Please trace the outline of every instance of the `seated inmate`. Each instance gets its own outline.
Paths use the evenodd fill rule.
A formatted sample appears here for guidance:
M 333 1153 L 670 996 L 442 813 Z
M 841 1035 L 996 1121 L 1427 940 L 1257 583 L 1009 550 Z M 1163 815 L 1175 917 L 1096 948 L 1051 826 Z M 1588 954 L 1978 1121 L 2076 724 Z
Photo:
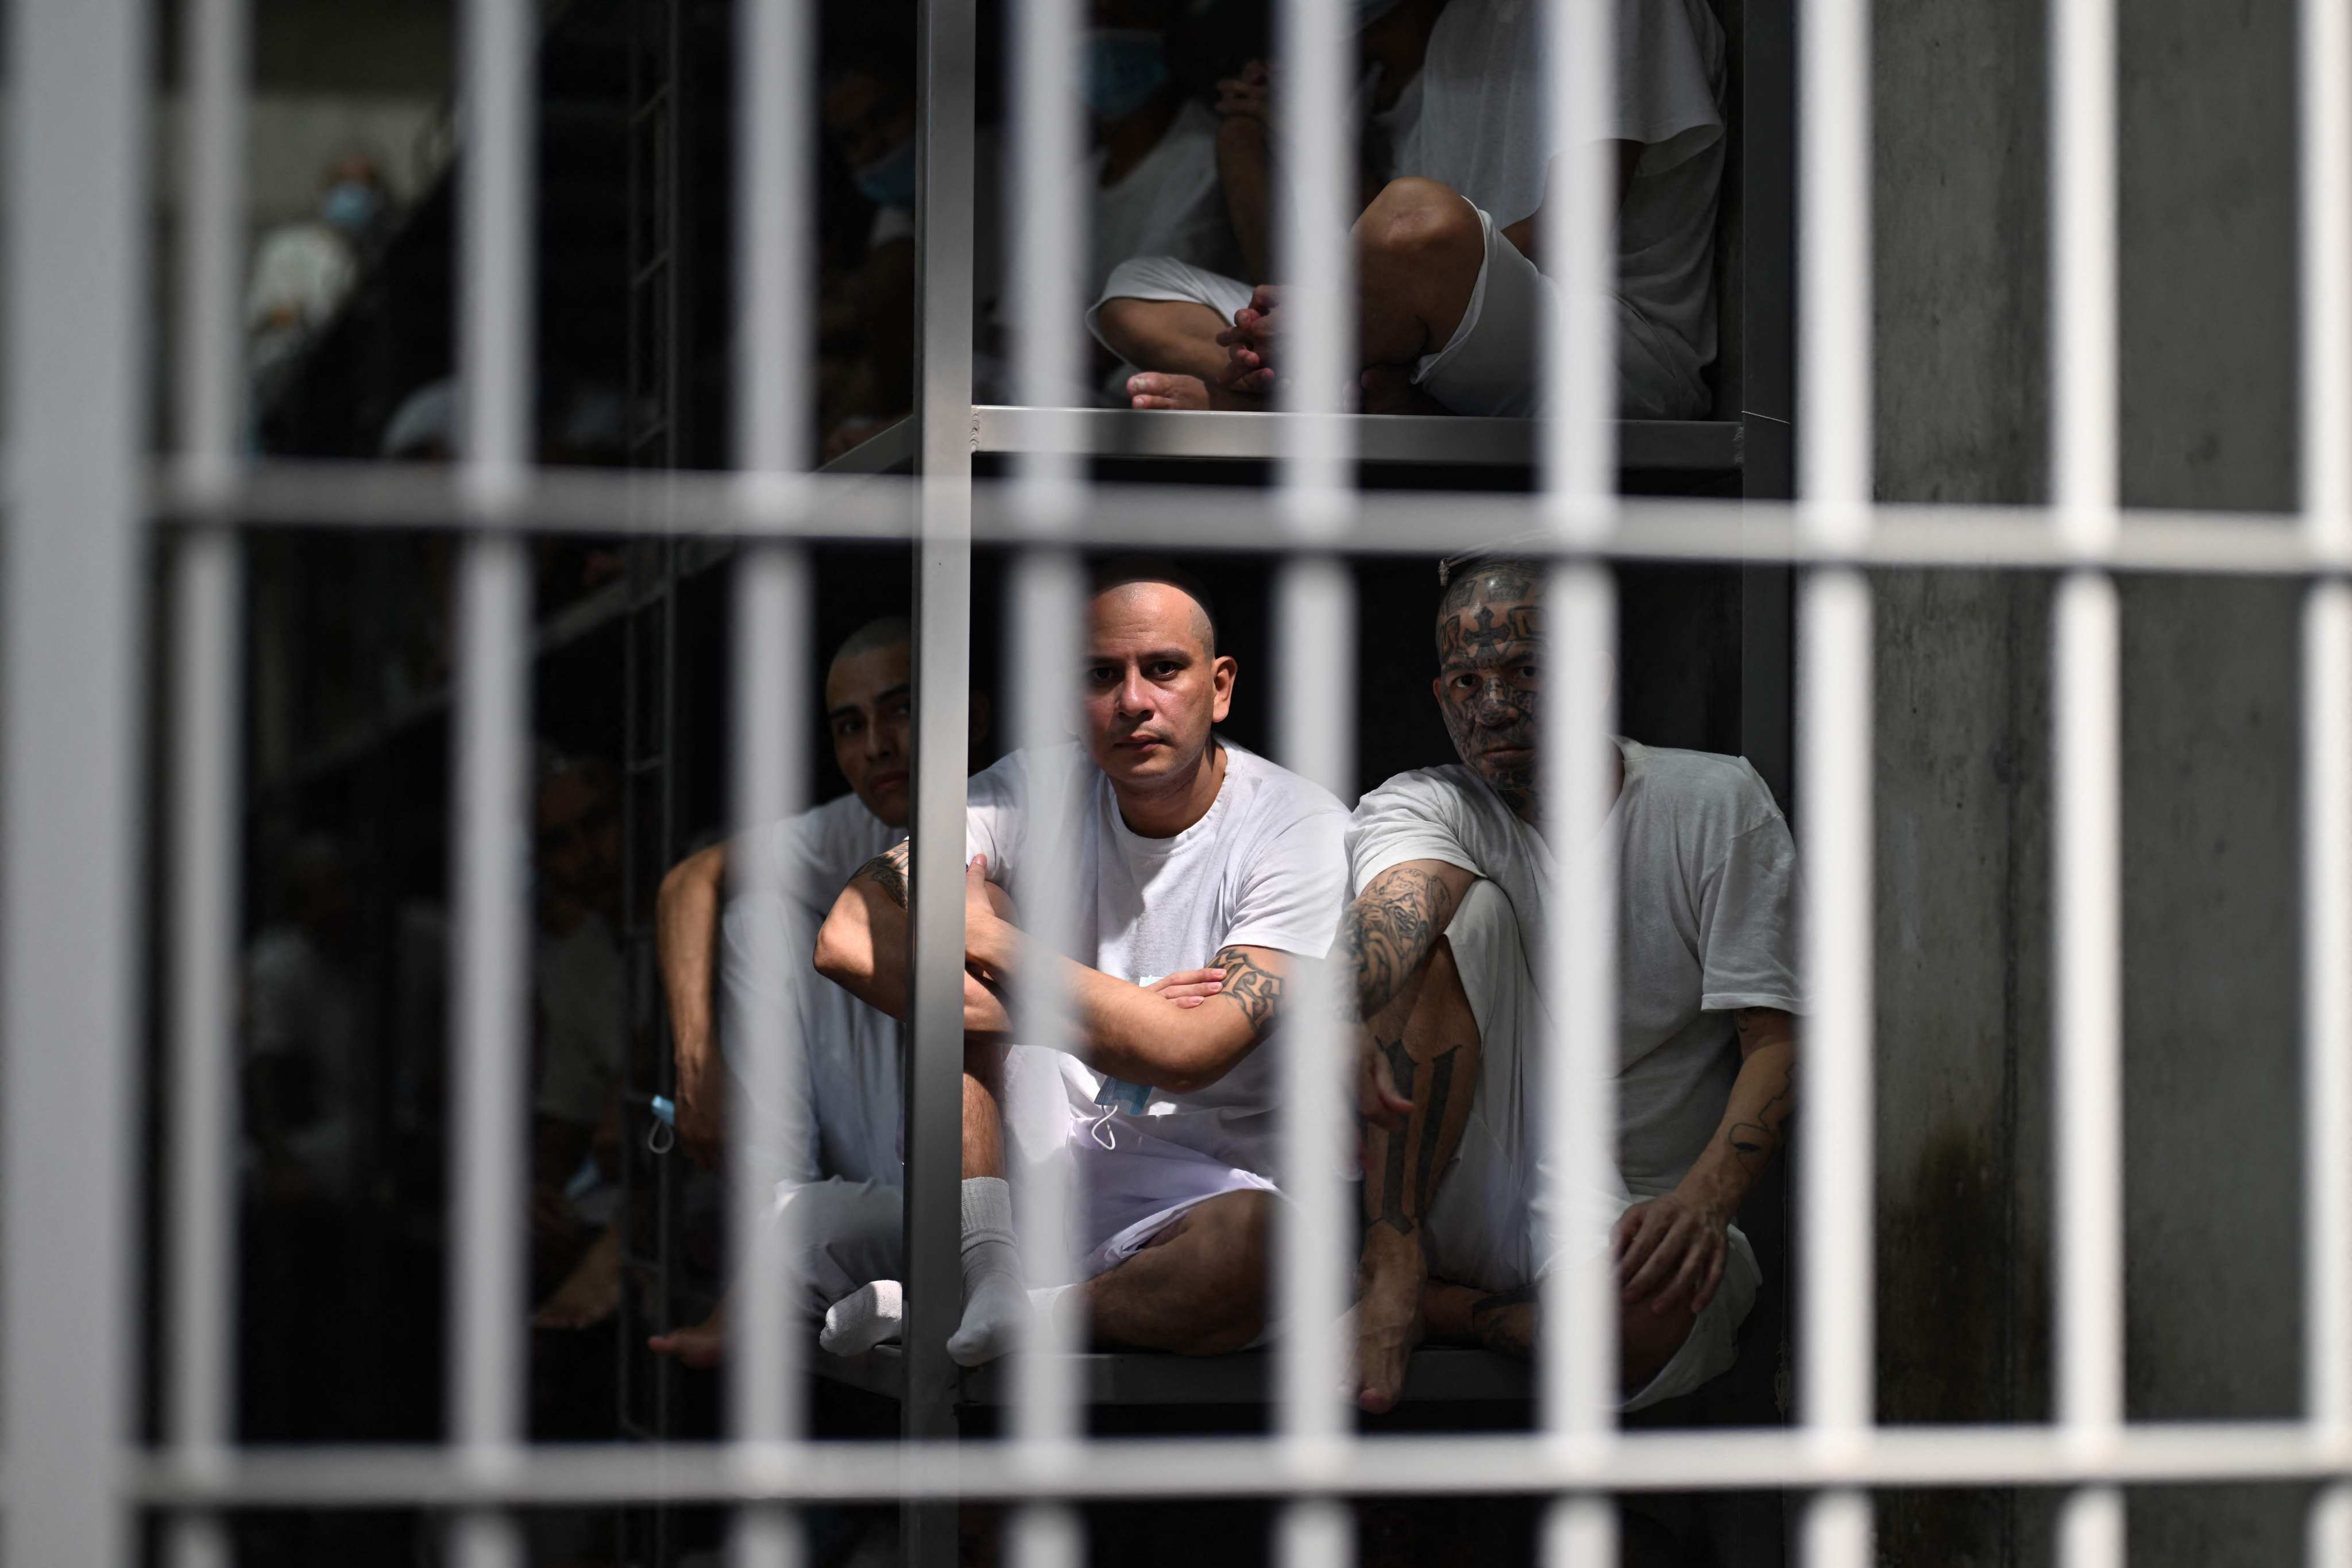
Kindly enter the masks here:
M 810 1320 L 869 1279 L 900 1272 L 903 1100 L 899 1024 L 816 975 L 806 957 L 831 902 L 857 867 L 905 840 L 911 806 L 911 650 L 908 621 L 893 616 L 866 624 L 844 641 L 829 665 L 823 691 L 826 729 L 851 794 L 688 858 L 665 877 L 657 905 L 656 942 L 674 1037 L 677 1135 L 690 1157 L 706 1167 L 719 1161 L 730 1116 L 764 1119 L 782 1136 L 787 1169 L 774 1202 L 796 1206 L 796 1269 Z M 722 1037 L 755 1016 L 781 1015 L 798 1048 L 782 1103 L 749 1108 L 722 1050 Z M 704 1323 L 653 1338 L 652 1349 L 702 1365 L 722 1354 L 727 1307 Z M 988 723 L 986 700 L 972 697 L 972 743 L 977 747 Z M 780 973 L 760 958 L 775 951 L 793 956 L 794 966 Z M 723 1024 L 714 1006 L 714 969 L 724 998 Z
M 1509 0 L 1402 0 L 1391 10 L 1368 6 L 1362 55 L 1379 67 L 1368 114 L 1391 151 L 1393 176 L 1363 209 L 1351 232 L 1359 294 L 1356 360 L 1364 410 L 1527 416 L 1541 412 L 1541 321 L 1557 289 L 1540 249 L 1543 216 L 1565 151 L 1547 132 L 1540 79 L 1542 7 Z M 1703 371 L 1717 351 L 1711 259 L 1722 163 L 1724 35 L 1704 0 L 1614 0 L 1614 93 L 1608 116 L 1619 181 L 1613 313 L 1619 409 L 1626 417 L 1694 418 L 1708 406 Z M 1286 372 L 1284 288 L 1139 263 L 1114 275 L 1093 321 L 1108 347 L 1152 373 L 1129 384 L 1137 407 L 1244 406 L 1266 397 Z
M 1538 831 L 1544 649 L 1541 564 L 1528 560 L 1476 560 L 1444 584 L 1436 624 L 1440 672 L 1433 685 L 1460 763 L 1399 774 L 1361 799 L 1349 830 L 1353 900 L 1335 951 L 1355 989 L 1370 1088 L 1408 1096 L 1412 1112 L 1398 1120 L 1369 1092 L 1356 1396 L 1367 1410 L 1394 1403 L 1411 1351 L 1429 1334 L 1528 1354 L 1540 1328 L 1537 1284 L 1562 1258 L 1549 1249 L 1536 1084 L 1551 1022 L 1533 970 L 1544 948 L 1555 855 Z M 1778 1151 L 1793 1101 L 1798 877 L 1790 835 L 1767 788 L 1743 759 L 1618 742 L 1617 791 L 1604 830 L 1617 856 L 1619 1190 L 1591 1195 L 1607 1219 L 1620 1293 L 1621 1389 L 1628 1409 L 1688 1392 L 1727 1368 L 1760 1279 L 1752 1250 L 1733 1220 L 1748 1188 Z
M 1275 1128 L 1283 986 L 1297 963 L 1325 957 L 1345 899 L 1345 808 L 1326 791 L 1214 735 L 1234 698 L 1236 661 L 1220 654 L 1206 597 L 1175 573 L 1141 567 L 1104 574 L 1088 608 L 1080 744 L 1044 753 L 1017 752 L 972 779 L 968 818 L 967 969 L 983 984 L 968 987 L 962 1142 L 963 1314 L 950 1352 L 969 1366 L 1011 1350 L 1037 1311 L 1064 1313 L 1103 1342 L 1189 1353 L 1234 1352 L 1257 1340 L 1266 1321 L 1266 1231 L 1279 1181 Z M 877 1007 L 903 1016 L 906 994 L 906 853 L 903 846 L 858 872 L 820 932 L 817 966 Z M 1005 1146 L 1007 1079 L 1014 1079 L 1022 1131 L 1039 1105 L 1045 1139 L 1072 1167 L 1078 1238 L 1062 1279 L 1040 1281 L 1033 1302 L 1013 1245 Z M 1000 1001 L 1032 964 L 1059 965 L 1072 991 L 1075 1055 L 1005 1046 L 1013 1029 Z M 1075 875 L 1076 940 L 1067 955 L 1040 950 L 1008 919 L 1049 844 L 1068 854 Z M 837 1306 L 828 1319 L 827 1346 L 854 1352 L 897 1332 L 899 1294 L 886 1281 Z M 1194 1006 L 1173 1005 L 1148 984 L 1207 967 L 1223 982 Z M 1034 793 L 1045 777 L 1061 785 L 1074 820 L 1033 818 Z

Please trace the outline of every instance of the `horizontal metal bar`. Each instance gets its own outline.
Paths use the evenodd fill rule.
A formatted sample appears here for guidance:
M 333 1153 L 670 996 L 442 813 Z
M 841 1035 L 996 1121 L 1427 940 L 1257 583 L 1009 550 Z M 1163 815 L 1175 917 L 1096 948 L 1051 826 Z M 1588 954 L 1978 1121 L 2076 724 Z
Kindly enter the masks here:
M 2087 564 L 2130 573 L 2326 577 L 2345 569 L 2334 553 L 2315 547 L 2306 521 L 2284 513 L 2165 510 L 2129 512 L 2112 541 L 2089 555 L 2055 535 L 2049 508 L 1925 504 L 1876 505 L 1867 538 L 1834 544 L 1815 504 L 1684 498 L 1619 498 L 1609 504 L 1611 525 L 1586 543 L 1535 537 L 1530 498 L 1503 492 L 1371 491 L 1360 492 L 1345 552 L 1366 555 L 1458 553 L 1493 544 L 1561 559 L 1710 561 L 1898 568 L 2060 570 Z M 886 476 L 815 476 L 762 484 L 721 475 L 662 474 L 658 493 L 643 476 L 621 470 L 541 469 L 495 508 L 463 491 L 446 466 L 282 462 L 259 465 L 227 489 L 189 486 L 167 468 L 156 470 L 150 511 L 167 523 L 232 522 L 253 526 L 401 528 L 708 538 L 751 536 L 862 542 L 902 542 L 910 539 L 916 493 L 911 482 Z M 1013 483 L 975 483 L 974 537 L 982 543 L 1057 542 L 1081 548 L 1167 547 L 1281 554 L 1294 546 L 1280 531 L 1286 518 L 1276 493 L 1218 489 L 1211 505 L 1198 487 L 1099 485 L 1076 525 L 1034 518 Z
M 140 1500 L 158 1507 L 461 1507 L 491 1504 L 1000 1500 L 1532 1494 L 1606 1491 L 2050 1487 L 2315 1480 L 2352 1475 L 2352 1442 L 2324 1439 L 2303 1423 L 2141 1424 L 2093 1448 L 2051 1426 L 1883 1426 L 1857 1444 L 1828 1446 L 1796 1429 L 1628 1432 L 1585 1441 L 1510 1435 L 1368 1436 L 1347 1447 L 1343 1462 L 1265 1436 L 1102 1440 L 1066 1449 L 1068 1464 L 1039 1467 L 1018 1444 L 942 1440 L 790 1445 L 606 1445 L 509 1450 L 494 1468 L 466 1462 L 460 1450 L 426 1446 L 247 1448 L 210 1467 L 189 1466 L 158 1449 L 134 1464 L 131 1485 Z
M 982 405 L 974 409 L 977 453 L 1002 454 L 1066 450 L 1104 458 L 1274 461 L 1282 456 L 1288 416 L 1277 412 L 1200 411 L 1178 415 L 1116 409 L 1079 409 Z M 1357 415 L 1349 417 L 1356 458 L 1366 464 L 1531 468 L 1539 457 L 1541 425 L 1532 420 L 1491 417 Z M 1738 423 L 1719 421 L 1622 421 L 1614 426 L 1620 470 L 1730 473 L 1741 468 L 1744 429 Z

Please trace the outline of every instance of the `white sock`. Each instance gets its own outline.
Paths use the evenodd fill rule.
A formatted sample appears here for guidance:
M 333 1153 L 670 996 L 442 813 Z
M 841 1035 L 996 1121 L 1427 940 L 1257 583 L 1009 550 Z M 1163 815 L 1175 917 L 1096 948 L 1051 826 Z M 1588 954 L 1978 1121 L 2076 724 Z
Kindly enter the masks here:
M 962 1366 L 974 1367 L 1003 1356 L 1016 1346 L 1028 1324 L 1031 1303 L 1023 1284 L 1012 1223 L 1010 1186 L 1003 1177 L 968 1178 L 961 1183 L 963 1311 L 961 1326 L 947 1346 L 951 1359 Z
M 902 1285 L 897 1280 L 881 1280 L 869 1283 L 827 1309 L 819 1343 L 825 1352 L 848 1357 L 864 1353 L 879 1345 L 900 1338 L 904 1308 Z
M 1043 1324 L 1054 1323 L 1055 1313 L 1064 1310 L 1063 1302 L 1069 1293 L 1080 1288 L 1076 1282 L 1032 1289 L 1027 1293 L 1034 1322 Z M 1071 1344 L 1064 1347 L 1072 1350 L 1085 1350 L 1084 1344 Z

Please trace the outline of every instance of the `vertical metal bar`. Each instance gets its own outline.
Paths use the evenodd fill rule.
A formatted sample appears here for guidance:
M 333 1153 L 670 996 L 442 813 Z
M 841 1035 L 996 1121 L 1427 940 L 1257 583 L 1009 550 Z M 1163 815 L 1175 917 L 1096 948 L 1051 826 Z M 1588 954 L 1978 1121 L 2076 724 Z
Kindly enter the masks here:
M 1810 1009 L 1803 1041 L 1807 1135 L 1801 1163 L 1803 1247 L 1802 1413 L 1813 1438 L 1843 1458 L 1858 1458 L 1868 1443 L 1874 1416 L 1873 994 L 1873 620 L 1869 583 L 1861 571 L 1839 568 L 1807 574 L 1801 610 L 1801 767 L 1808 789 L 1805 991 Z M 1809 1568 L 1863 1568 L 1870 1560 L 1871 1500 L 1861 1491 L 1832 1491 L 1812 1500 L 1806 1532 Z
M 1801 770 L 1808 792 L 1805 1073 L 1808 1133 L 1801 1163 L 1804 1417 L 1815 1439 L 1843 1456 L 1859 1456 L 1874 1420 L 1873 991 L 1873 641 L 1870 584 L 1862 571 L 1838 568 L 1806 574 L 1800 620 Z M 1869 9 L 1865 0 L 1807 0 L 1801 38 L 1801 371 L 1800 471 L 1806 529 L 1830 547 L 1858 548 L 1870 532 L 1873 479 Z M 1858 1489 L 1823 1493 L 1808 1503 L 1804 1534 L 1808 1568 L 1864 1568 L 1871 1560 L 1871 1500 Z
M 2302 438 L 2303 502 L 2306 521 L 2319 540 L 2341 551 L 2352 543 L 2352 7 L 2344 0 L 2301 0 L 2299 53 Z
M 1549 1441 L 1596 1449 L 1612 1440 L 1616 1426 L 1617 1308 L 1598 1194 L 1617 1189 L 1615 866 L 1601 829 L 1615 795 L 1614 700 L 1615 580 L 1607 565 L 1571 561 L 1552 572 L 1545 626 L 1559 694 L 1541 742 L 1546 837 L 1559 855 L 1548 951 L 1533 955 L 1554 1010 L 1542 1089 L 1543 1206 L 1557 1231 L 1545 1250 L 1566 1262 L 1545 1279 L 1538 1372 L 1543 1426 Z M 1542 68 L 1550 146 L 1571 149 L 1557 157 L 1557 197 L 1545 205 L 1543 242 L 1559 284 L 1544 327 L 1541 514 L 1558 543 L 1593 543 L 1613 527 L 1616 356 L 1611 301 L 1616 258 L 1615 177 L 1608 120 L 1613 95 L 1613 15 L 1607 5 L 1563 5 L 1548 8 Z M 1616 1561 L 1617 1510 L 1608 1498 L 1582 1496 L 1555 1503 L 1544 1537 L 1545 1559 L 1558 1568 L 1592 1568 Z
M 916 725 L 909 921 L 910 954 L 904 1245 L 907 1294 L 902 1429 L 908 1438 L 953 1436 L 959 1373 L 945 1350 L 960 1317 L 962 886 L 969 719 L 974 203 L 975 16 L 963 0 L 923 0 L 919 15 L 919 396 L 920 492 L 915 588 Z M 910 1563 L 946 1563 L 956 1554 L 952 1510 L 919 1506 L 907 1510 L 901 1545 Z
M 2305 1300 L 2305 1413 L 2322 1441 L 2339 1447 L 2352 1441 L 2352 1347 L 2345 1338 L 2352 1317 L 2352 1261 L 2344 1258 L 2344 1237 L 2352 1228 L 2352 970 L 2344 958 L 2352 948 L 2352 585 L 2334 578 L 2312 584 L 2305 606 L 2303 684 L 2304 994 Z M 2352 1487 L 2341 1482 L 2324 1486 L 2314 1501 L 2312 1562 L 2315 1568 L 2352 1568 Z
M 1014 181 L 1016 263 L 1009 273 L 1021 281 L 1016 351 L 1020 402 L 1040 409 L 1048 434 L 1018 467 L 1018 503 L 1032 523 L 1059 533 L 1074 524 L 1084 498 L 1075 419 L 1061 408 L 1083 385 L 1087 362 L 1079 328 L 1084 308 L 1069 258 L 1088 254 L 1081 182 L 1066 174 L 1081 166 L 1082 129 L 1073 81 L 1080 13 L 1075 0 L 1023 0 L 1014 16 Z M 1024 556 L 1015 576 L 1016 742 L 1034 756 L 1047 755 L 1065 742 L 1076 707 L 1087 603 L 1076 556 L 1053 550 Z M 1072 1358 L 1081 1337 L 1061 1314 L 1036 1322 L 1016 1362 L 1014 1429 L 1041 1473 L 1066 1470 L 1081 1427 Z M 1032 772 L 1030 814 L 1047 829 L 1030 837 L 1040 863 L 1026 868 L 1023 920 L 1041 948 L 1069 952 L 1077 923 L 1067 836 L 1050 826 L 1075 820 L 1064 773 L 1042 768 Z M 1060 1279 L 1076 1251 L 1067 1162 L 1054 1159 L 1022 1168 L 1023 1265 L 1031 1280 Z M 1063 1507 L 1045 1505 L 1021 1509 L 1007 1529 L 1017 1568 L 1076 1568 L 1084 1548 L 1076 1516 Z M 1064 973 L 1052 965 L 1034 965 L 1024 973 L 1019 1002 L 1024 1042 L 1047 1050 L 1066 1049 L 1071 1024 Z
M 2313 584 L 2305 608 L 2303 701 L 2305 1144 L 2305 1411 L 2322 1440 L 2340 1447 L 2352 1441 L 2352 1264 L 2341 1242 L 2352 1226 L 2352 973 L 2343 959 L 2352 942 L 2352 586 L 2338 577 Z M 2352 7 L 2343 0 L 2305 0 L 2300 8 L 2301 444 L 2305 525 L 2319 551 L 2339 567 L 2352 563 Z M 2352 1483 L 2336 1481 L 2317 1490 L 2310 1511 L 2306 1557 L 2314 1568 L 2352 1568 Z
M 2070 1439 L 2095 1452 L 2116 1436 L 2122 1414 L 2122 1245 L 2119 854 L 2118 614 L 2114 582 L 2103 573 L 2080 570 L 2063 581 L 2057 603 L 2055 694 L 2057 801 L 2055 926 L 2057 1084 L 2053 1111 L 2057 1132 L 2058 1415 Z M 2063 1536 L 2067 1568 L 2101 1568 L 2119 1562 L 2121 1502 L 2116 1488 L 2092 1488 L 2069 1499 Z
M 2085 569 L 2063 582 L 2056 605 L 2054 689 L 2057 804 L 2055 828 L 2057 1227 L 2057 1414 L 2072 1440 L 2095 1449 L 2114 1436 L 2121 1417 L 2122 1262 L 2119 851 L 2118 613 L 2113 580 Z M 2053 182 L 2053 369 L 2052 492 L 2061 538 L 2088 554 L 2111 542 L 2117 523 L 2116 67 L 2114 0 L 2054 0 L 2052 12 Z M 2094 1486 L 2067 1498 L 2061 1523 L 2061 1561 L 2069 1568 L 2115 1568 L 2123 1556 L 2121 1490 Z
M 1303 1473 L 1323 1474 L 1345 1466 L 1351 1423 L 1343 1399 L 1343 1348 L 1333 1330 L 1347 1307 L 1351 1261 L 1349 1191 L 1339 1179 L 1348 1152 L 1347 1110 L 1333 1087 L 1346 1083 L 1337 995 L 1328 969 L 1315 964 L 1298 971 L 1282 1036 L 1286 1120 L 1282 1180 L 1288 1201 L 1277 1221 L 1278 1257 L 1274 1280 L 1281 1336 L 1282 1433 L 1292 1441 L 1291 1463 Z M 1277 580 L 1276 727 L 1286 766 L 1347 800 L 1353 795 L 1356 635 L 1353 584 L 1340 561 L 1317 554 L 1285 564 Z M 1292 1504 L 1283 1537 L 1286 1550 L 1349 1551 L 1347 1535 L 1329 1536 L 1314 1504 Z M 1288 1568 L 1306 1568 L 1306 1559 L 1291 1559 Z
M 452 1434 L 467 1461 L 487 1479 L 503 1471 L 522 1435 L 524 1281 L 519 1223 L 526 1191 L 522 1142 L 528 1053 L 527 791 L 529 577 L 521 538 L 509 534 L 469 539 L 460 558 L 453 888 L 457 889 L 453 1040 L 457 1050 L 450 1225 L 458 1245 L 450 1288 L 455 1353 L 450 1361 Z M 464 421 L 462 482 L 479 505 L 493 509 L 521 489 L 531 447 L 533 10 L 524 0 L 467 0 L 462 21 L 460 108 L 464 151 L 460 172 L 459 357 Z M 520 1535 L 509 1517 L 475 1510 L 453 1521 L 455 1555 L 469 1568 L 502 1568 L 520 1560 Z
M 5 1152 L 0 1152 L 0 1231 L 7 1237 L 0 1304 L 0 1410 L 10 1494 L 0 1520 L 0 1557 L 12 1563 L 114 1563 L 131 1547 L 122 1473 L 135 1368 L 131 1335 L 132 1189 L 139 1161 L 131 1121 L 140 1059 L 131 1047 L 142 984 L 132 903 L 142 820 L 134 775 L 141 738 L 140 476 L 144 350 L 146 5 L 131 0 L 9 7 L 8 437 L 11 482 L 0 654 L 6 788 L 0 790 L 0 1025 L 5 1031 Z
M 1565 5 L 1545 8 L 1544 42 L 1548 117 L 1556 129 L 1545 145 L 1571 149 L 1559 156 L 1552 196 L 1543 206 L 1540 244 L 1558 285 L 1545 323 L 1541 483 L 1569 532 L 1587 536 L 1608 526 L 1599 509 L 1615 489 L 1614 417 L 1618 379 L 1612 291 L 1615 276 L 1617 178 L 1608 106 L 1613 101 L 1613 16 L 1605 5 Z
M 1593 1450 L 1611 1440 L 1616 1426 L 1617 1300 L 1603 1219 L 1593 1198 L 1618 1189 L 1616 862 L 1602 830 L 1618 786 L 1612 730 L 1616 601 L 1614 579 L 1606 564 L 1565 562 L 1554 570 L 1547 595 L 1547 639 L 1554 706 L 1540 740 L 1546 838 L 1556 849 L 1561 880 L 1538 973 L 1552 1004 L 1553 1036 L 1544 1058 L 1559 1068 L 1543 1075 L 1545 1205 L 1556 1226 L 1570 1227 L 1549 1248 L 1566 1262 L 1545 1279 L 1538 1373 L 1545 1432 L 1550 1440 Z
M 240 545 L 228 531 L 208 526 L 184 538 L 173 558 L 173 763 L 170 1032 L 172 1048 L 169 1438 L 184 1464 L 201 1468 L 218 1464 L 234 1435 L 236 1111 L 234 1032 L 240 821 L 238 764 L 243 729 L 237 653 L 242 609 Z M 249 19 L 246 0 L 194 0 L 186 15 L 184 163 L 176 436 L 182 476 L 202 494 L 226 489 L 235 472 L 242 407 L 238 287 Z M 171 1521 L 169 1552 L 175 1568 L 226 1568 L 228 1534 L 216 1515 L 189 1512 Z
M 494 1474 L 521 1433 L 523 1281 L 519 1227 L 526 1191 L 521 1142 L 528 1051 L 528 927 L 524 912 L 529 859 L 526 767 L 529 713 L 525 665 L 528 574 L 520 539 L 498 533 L 468 540 L 461 558 L 453 886 L 457 891 L 452 1038 L 457 1050 L 450 1226 L 458 1244 L 451 1288 L 455 1352 L 451 1366 L 452 1435 L 471 1460 Z
M 1283 309 L 1293 317 L 1286 329 L 1284 406 L 1297 417 L 1285 427 L 1279 476 L 1294 514 L 1309 531 L 1336 527 L 1326 515 L 1349 482 L 1354 438 L 1339 414 L 1354 402 L 1351 388 L 1358 363 L 1354 339 L 1354 271 L 1346 194 L 1356 190 L 1352 151 L 1355 141 L 1346 64 L 1354 58 L 1346 8 L 1336 0 L 1282 0 L 1277 17 L 1277 52 L 1286 70 L 1277 131 L 1280 164 L 1288 171 L 1276 230 L 1277 274 L 1288 279 Z
M 814 201 L 804 104 L 812 101 L 814 27 L 807 0 L 754 0 L 740 11 L 736 86 L 738 342 L 735 447 L 744 485 L 784 491 L 805 464 L 811 429 L 811 337 L 806 325 L 812 257 L 806 240 Z M 730 1394 L 732 1435 L 750 1443 L 787 1444 L 800 1437 L 804 1426 L 798 1281 L 791 1277 L 801 1210 L 773 1202 L 788 1155 L 776 1118 L 752 1114 L 736 1119 L 730 1196 L 736 1302 Z M 806 555 L 798 546 L 760 542 L 737 561 L 734 640 L 733 806 L 737 838 L 799 809 L 805 738 L 811 731 L 806 638 L 811 612 Z M 740 1019 L 729 1047 L 751 1104 L 774 1106 L 806 1077 L 800 1065 L 807 1043 L 783 1014 L 765 1010 Z M 793 1509 L 758 1505 L 738 1515 L 731 1545 L 736 1568 L 794 1568 L 803 1539 Z M 779 973 L 807 961 L 786 949 L 782 925 L 761 925 L 754 966 Z M 766 866 L 757 857 L 744 868 L 747 891 L 758 897 L 784 891 L 757 885 Z
M 239 826 L 237 767 L 242 731 L 238 680 L 240 547 L 232 533 L 209 527 L 184 537 L 174 558 L 173 767 L 171 1035 L 172 1075 L 171 1391 L 169 1436 L 182 1462 L 203 1469 L 220 1465 L 232 1436 L 235 1343 L 236 1104 L 233 1037 Z M 188 1515 L 173 1521 L 173 1556 L 184 1568 L 227 1563 L 226 1535 L 214 1517 Z

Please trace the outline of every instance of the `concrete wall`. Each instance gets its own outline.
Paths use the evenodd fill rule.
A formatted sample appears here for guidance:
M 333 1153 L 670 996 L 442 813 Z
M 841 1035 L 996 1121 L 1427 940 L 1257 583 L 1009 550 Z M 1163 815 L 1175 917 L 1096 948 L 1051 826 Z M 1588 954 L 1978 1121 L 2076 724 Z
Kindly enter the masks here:
M 2299 1374 L 2295 590 L 2273 584 L 2189 580 L 2124 585 L 2128 1398 L 2137 1418 L 2282 1416 L 2296 1409 Z M 1889 1420 L 2045 1419 L 2049 1412 L 2048 583 L 2030 579 L 1892 574 L 1879 579 L 1881 1415 Z M 2126 0 L 2121 13 L 2124 491 L 2138 506 L 2283 508 L 2295 499 L 2294 15 L 2291 0 Z M 1902 0 L 1877 8 L 1878 483 L 1886 499 L 2021 501 L 2043 495 L 2047 303 L 2045 6 L 2019 0 Z M 2291 1489 L 2201 1489 L 2135 1494 L 2131 1549 L 2135 1564 L 2274 1563 L 2296 1559 L 2302 1501 Z M 1916 1493 L 1885 1500 L 1880 1556 L 1890 1564 L 2022 1563 L 2050 1561 L 2047 1498 Z

